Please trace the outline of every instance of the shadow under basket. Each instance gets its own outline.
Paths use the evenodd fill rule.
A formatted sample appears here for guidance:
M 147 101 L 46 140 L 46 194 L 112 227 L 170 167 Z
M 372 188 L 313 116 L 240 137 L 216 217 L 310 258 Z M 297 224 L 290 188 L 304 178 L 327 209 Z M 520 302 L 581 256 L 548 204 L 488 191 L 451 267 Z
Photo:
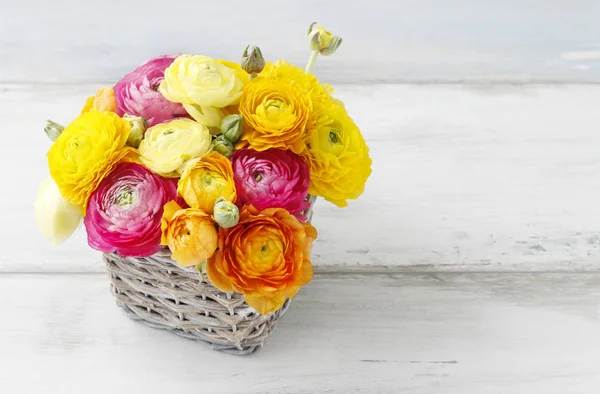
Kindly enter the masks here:
M 111 291 L 128 316 L 151 327 L 168 330 L 180 336 L 198 341 L 213 349 L 237 355 L 251 354 L 262 346 L 272 333 L 278 320 L 284 315 L 290 305 L 290 299 L 279 310 L 267 315 L 262 315 L 244 302 L 243 295 L 235 293 L 226 293 L 214 287 L 205 277 L 203 282 L 200 275 L 194 268 L 188 269 L 180 267 L 173 261 L 168 250 L 163 250 L 157 254 L 144 258 L 128 258 L 112 253 L 102 255 L 111 281 Z

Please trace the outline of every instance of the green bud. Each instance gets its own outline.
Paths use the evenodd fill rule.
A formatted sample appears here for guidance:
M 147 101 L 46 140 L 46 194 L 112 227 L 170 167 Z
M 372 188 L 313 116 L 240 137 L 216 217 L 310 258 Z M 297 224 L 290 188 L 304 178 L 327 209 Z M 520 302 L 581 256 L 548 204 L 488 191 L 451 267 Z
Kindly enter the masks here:
M 259 47 L 248 45 L 244 51 L 241 62 L 241 66 L 248 74 L 255 75 L 261 72 L 265 66 L 265 61 L 263 57 L 262 53 Z
M 214 217 L 215 221 L 220 227 L 225 228 L 233 227 L 238 223 L 239 219 L 239 211 L 237 206 L 223 197 L 216 200 L 214 208 Z
M 337 49 L 338 49 L 342 42 L 342 38 L 337 36 L 335 36 L 331 44 L 325 47 L 320 50 L 320 54 L 324 56 L 329 56 L 335 53 Z
M 222 135 L 221 135 L 212 141 L 213 150 L 223 155 L 228 158 L 232 155 L 234 148 L 233 149 L 233 144 Z
M 195 266 L 195 269 L 201 274 L 205 272 L 206 271 L 206 267 L 207 261 L 206 259 L 204 260 Z
M 131 126 L 130 133 L 127 140 L 127 145 L 132 146 L 130 147 L 138 148 L 144 136 L 145 132 L 147 128 L 147 123 L 144 118 L 132 115 L 126 114 L 123 117 L 123 119 L 129 121 Z
M 237 142 L 241 137 L 243 133 L 243 120 L 241 115 L 237 114 L 232 114 L 224 117 L 221 123 L 221 132 L 224 137 L 233 144 Z
M 50 120 L 47 120 L 45 125 L 44 130 L 48 137 L 53 141 L 55 141 L 62 132 L 64 130 L 64 126 Z
M 314 26 L 317 24 L 313 22 L 310 26 L 307 38 L 308 40 L 309 48 L 314 51 L 319 51 L 320 54 L 326 56 L 332 55 L 338 49 L 342 42 L 342 38 L 338 36 L 334 36 L 331 32 L 326 30 L 323 26 Z

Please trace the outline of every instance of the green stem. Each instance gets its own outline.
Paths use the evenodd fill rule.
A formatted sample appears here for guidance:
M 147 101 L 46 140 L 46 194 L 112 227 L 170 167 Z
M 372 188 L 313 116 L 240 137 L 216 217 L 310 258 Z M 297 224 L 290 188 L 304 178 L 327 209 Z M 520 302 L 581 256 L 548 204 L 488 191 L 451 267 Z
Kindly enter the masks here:
M 319 52 L 320 51 L 316 50 L 312 52 L 307 65 L 305 69 L 305 73 L 307 74 L 311 74 L 316 62 Z

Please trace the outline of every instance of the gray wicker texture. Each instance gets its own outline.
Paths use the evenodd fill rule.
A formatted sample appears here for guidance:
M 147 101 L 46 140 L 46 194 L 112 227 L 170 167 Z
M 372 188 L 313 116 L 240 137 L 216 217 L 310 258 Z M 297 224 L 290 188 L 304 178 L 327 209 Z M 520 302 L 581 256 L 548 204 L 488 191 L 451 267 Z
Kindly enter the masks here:
M 117 300 L 117 304 L 122 307 L 129 317 L 154 328 L 168 330 L 180 336 L 198 341 L 213 349 L 237 355 L 251 354 L 261 347 L 272 333 L 278 320 L 284 315 L 292 300 L 287 301 L 282 308 L 268 315 L 262 315 L 245 303 L 241 294 L 223 292 L 213 286 L 205 276 L 201 277 L 194 267 L 182 268 L 172 259 L 168 248 L 152 256 L 143 258 L 123 257 L 115 253 L 105 253 L 103 257 L 111 282 L 111 291 Z M 310 222 L 314 197 L 310 197 L 311 207 L 304 213 Z

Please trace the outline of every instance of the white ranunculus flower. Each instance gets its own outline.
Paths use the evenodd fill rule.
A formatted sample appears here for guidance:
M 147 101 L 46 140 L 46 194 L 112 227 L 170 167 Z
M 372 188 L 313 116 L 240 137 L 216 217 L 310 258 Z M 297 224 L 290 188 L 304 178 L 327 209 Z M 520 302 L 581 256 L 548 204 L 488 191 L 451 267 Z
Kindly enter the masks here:
M 221 108 L 238 103 L 242 93 L 243 83 L 237 76 L 233 69 L 210 57 L 201 55 L 180 55 L 165 71 L 165 79 L 160 83 L 159 91 L 170 101 L 185 104 L 192 104 L 200 106 L 208 106 Z
M 244 84 L 249 77 L 240 67 L 239 65 L 201 55 L 180 55 L 164 72 L 165 77 L 159 87 L 159 92 L 169 101 L 182 104 L 188 113 L 197 121 L 215 130 L 218 128 L 223 117 L 229 114 L 225 107 L 239 103 L 241 97 Z
M 55 244 L 59 244 L 67 240 L 79 225 L 82 219 L 79 206 L 73 204 L 64 199 L 53 179 L 49 177 L 41 184 L 34 207 L 36 223 L 40 230 L 43 236 Z
M 203 157 L 211 151 L 211 136 L 208 128 L 204 125 L 189 119 L 179 119 L 168 122 L 159 124 L 147 129 L 144 137 L 139 146 L 140 159 L 144 165 L 157 174 L 166 177 L 179 177 L 179 172 L 183 165 L 188 161 L 195 158 Z

